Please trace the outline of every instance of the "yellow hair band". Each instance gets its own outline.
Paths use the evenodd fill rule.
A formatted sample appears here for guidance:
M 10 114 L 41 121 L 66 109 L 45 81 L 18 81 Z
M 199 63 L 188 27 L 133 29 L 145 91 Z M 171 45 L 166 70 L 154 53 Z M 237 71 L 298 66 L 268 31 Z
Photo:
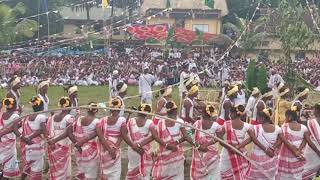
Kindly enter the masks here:
M 206 108 L 206 112 L 209 116 L 210 114 L 210 117 L 214 117 L 218 115 L 217 114 L 214 107 L 211 105 L 207 105 Z M 213 110 L 213 111 L 210 110 L 214 109 Z
M 32 105 L 33 106 L 39 106 L 41 104 L 42 100 L 38 97 L 33 97 L 32 101 L 30 102 Z
M 76 92 L 78 92 L 78 87 L 77 86 L 73 86 L 69 88 L 68 91 L 68 95 L 70 95 Z
M 188 92 L 189 95 L 192 95 L 198 92 L 199 91 L 199 87 L 195 85 L 191 87 Z
M 235 86 L 227 92 L 227 95 L 230 96 L 235 93 L 239 91 L 239 90 L 238 86 Z
M 121 108 L 122 107 L 122 103 L 120 99 L 119 98 L 115 98 L 109 101 L 109 107 L 112 108 Z
M 147 104 L 141 104 L 140 109 L 141 112 L 149 112 L 150 114 L 151 110 L 151 105 Z M 149 107 L 149 110 L 146 110 L 146 107 Z
M 297 112 L 296 111 L 298 110 L 298 106 L 292 105 L 291 107 L 291 111 Z
M 262 112 L 270 118 L 271 116 L 269 109 L 265 108 L 265 110 L 264 108 Z
M 5 98 L 4 100 L 3 98 L 2 105 L 8 109 L 12 109 L 14 107 L 15 101 L 13 98 Z M 9 103 L 8 105 L 5 103 L 8 99 Z
M 63 107 L 61 108 L 71 107 L 70 101 L 71 103 L 71 101 L 69 97 L 64 97 L 60 98 L 58 106 Z M 60 102 L 63 98 L 65 101 L 65 103 L 64 104 L 60 104 Z

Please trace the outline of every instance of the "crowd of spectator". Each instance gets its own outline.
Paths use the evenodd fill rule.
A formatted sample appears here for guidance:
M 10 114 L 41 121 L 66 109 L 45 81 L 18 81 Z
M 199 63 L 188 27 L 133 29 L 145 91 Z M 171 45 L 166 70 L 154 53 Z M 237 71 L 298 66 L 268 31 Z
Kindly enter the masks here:
M 15 74 L 21 77 L 23 85 L 32 85 L 37 84 L 39 80 L 50 78 L 52 83 L 56 85 L 74 84 L 87 86 L 90 85 L 106 85 L 114 70 L 118 70 L 120 74 L 120 79 L 130 84 L 136 84 L 143 68 L 147 66 L 156 77 L 159 84 L 166 83 L 171 84 L 178 83 L 183 63 L 189 63 L 189 70 L 196 71 L 199 75 L 202 86 L 219 86 L 224 80 L 237 81 L 243 81 L 245 78 L 245 72 L 250 59 L 227 56 L 221 60 L 219 60 L 224 51 L 217 48 L 194 49 L 186 52 L 176 49 L 171 50 L 165 55 L 163 49 L 146 47 L 135 48 L 126 48 L 125 52 L 120 53 L 115 49 L 111 49 L 106 55 L 74 56 L 44 56 L 40 57 L 29 55 L 20 55 L 12 54 L 8 55 L 2 54 L 0 58 L 0 66 L 1 70 L 0 79 L 2 87 L 6 87 L 8 79 Z M 320 64 L 314 59 L 308 59 L 295 65 L 295 69 L 309 82 L 316 87 L 320 86 Z M 276 66 L 280 75 L 283 71 L 282 66 Z M 163 56 L 169 56 L 165 61 Z M 273 69 L 272 64 L 268 69 Z

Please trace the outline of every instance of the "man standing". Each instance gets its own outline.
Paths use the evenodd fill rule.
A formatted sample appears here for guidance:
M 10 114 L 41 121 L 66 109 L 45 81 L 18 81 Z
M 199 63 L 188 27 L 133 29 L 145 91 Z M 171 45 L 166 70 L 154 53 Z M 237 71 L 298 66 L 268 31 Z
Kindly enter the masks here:
M 141 103 L 153 104 L 152 103 L 152 87 L 156 80 L 155 76 L 149 73 L 149 69 L 148 66 L 144 66 L 143 74 L 140 75 L 139 80 L 139 93 L 141 97 Z
M 184 63 L 182 66 L 182 71 L 180 75 L 180 82 L 179 91 L 180 97 L 182 97 L 181 99 L 185 98 L 184 97 L 184 95 L 186 92 L 187 91 L 185 86 L 184 84 L 185 80 L 189 78 L 190 77 L 189 72 L 189 67 L 188 63 Z
M 117 92 L 116 87 L 117 85 L 120 81 L 119 77 L 119 73 L 118 70 L 114 70 L 111 77 L 109 79 L 109 99 L 113 99 L 112 98 L 117 96 Z

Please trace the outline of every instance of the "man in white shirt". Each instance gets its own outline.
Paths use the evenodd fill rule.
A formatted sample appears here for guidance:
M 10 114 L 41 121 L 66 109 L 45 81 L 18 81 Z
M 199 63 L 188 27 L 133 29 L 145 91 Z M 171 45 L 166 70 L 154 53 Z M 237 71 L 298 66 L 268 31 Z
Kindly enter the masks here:
M 117 85 L 120 81 L 119 77 L 119 73 L 118 70 L 114 70 L 112 74 L 112 77 L 109 78 L 109 99 L 110 99 L 117 96 L 117 92 L 116 87 Z
M 141 97 L 141 102 L 143 103 L 152 104 L 152 87 L 156 80 L 155 76 L 149 73 L 149 69 L 148 66 L 144 66 L 144 70 L 143 74 L 140 75 L 139 80 L 139 94 Z
M 272 88 L 276 88 L 278 84 L 283 83 L 284 83 L 284 81 L 280 74 L 277 74 L 279 73 L 275 70 L 271 70 L 271 75 L 269 79 L 268 86 L 268 87 Z
M 253 90 L 250 97 L 249 97 L 245 110 L 246 113 L 248 118 L 252 119 L 252 117 L 255 105 L 259 96 L 260 96 L 260 90 L 256 87 L 254 88 L 253 89 Z
M 184 93 L 187 91 L 185 85 L 184 86 L 184 81 L 190 77 L 189 71 L 189 67 L 188 63 L 184 63 L 182 66 L 182 71 L 180 75 L 180 82 L 179 91 L 180 97 L 184 97 Z
M 239 90 L 238 91 L 237 96 L 234 100 L 235 107 L 236 106 L 241 105 L 245 106 L 246 102 L 246 95 L 242 87 L 242 85 L 243 87 L 242 82 L 238 81 L 234 84 L 237 85 Z

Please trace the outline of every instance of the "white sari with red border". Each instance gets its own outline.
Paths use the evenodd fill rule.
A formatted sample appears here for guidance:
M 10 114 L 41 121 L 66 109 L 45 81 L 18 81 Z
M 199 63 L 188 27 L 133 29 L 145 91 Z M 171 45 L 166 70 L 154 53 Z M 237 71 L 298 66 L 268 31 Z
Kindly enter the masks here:
M 275 179 L 275 175 L 277 171 L 278 159 L 278 157 L 276 153 L 274 157 L 270 158 L 265 152 L 256 145 L 254 143 L 253 148 L 253 150 L 250 156 L 251 160 L 255 162 L 260 168 L 258 170 L 258 168 L 254 166 L 250 166 L 248 173 L 247 179 L 250 180 L 264 180 L 269 178 L 274 179 Z M 265 147 L 271 147 L 276 143 L 278 136 L 278 135 L 282 133 L 282 131 L 280 127 L 276 126 L 274 132 L 269 133 L 265 132 L 261 124 L 254 126 L 255 135 L 256 135 L 258 141 Z M 268 174 L 267 178 L 264 174 Z
M 77 179 L 97 179 L 98 175 L 99 163 L 99 158 L 98 153 L 99 155 L 97 140 L 98 139 L 94 138 L 85 143 L 81 148 L 82 148 L 82 153 L 79 153 L 78 150 L 75 150 L 75 154 L 78 171 L 77 174 Z M 83 126 L 81 125 L 81 121 L 82 117 L 80 117 L 74 124 L 74 132 L 73 130 L 74 135 L 77 140 L 80 140 L 84 138 L 87 138 L 90 134 L 95 132 L 96 126 L 99 120 L 100 119 L 95 119 L 87 126 Z
M 316 176 L 317 173 L 320 169 L 320 159 L 318 155 L 316 153 L 308 144 L 305 150 L 304 156 L 306 159 L 306 163 L 304 167 L 303 175 L 303 179 L 310 179 Z M 308 126 L 309 131 L 311 135 L 311 140 L 320 151 L 320 127 L 318 121 L 315 119 L 311 119 L 313 120 L 308 120 L 307 124 Z
M 243 157 L 239 155 L 232 152 L 225 148 L 223 148 L 221 156 L 220 164 L 221 170 L 221 179 L 226 180 L 245 180 L 248 171 L 249 165 L 248 161 Z M 226 121 L 224 126 L 226 134 L 226 140 L 228 144 L 239 144 L 243 142 L 249 129 L 252 128 L 250 124 L 244 123 L 243 127 L 241 130 L 237 130 L 232 128 L 232 120 L 227 120 L 229 121 Z M 243 147 L 242 152 L 245 152 L 245 149 Z
M 0 145 L 0 163 L 3 167 L 3 176 L 7 178 L 13 178 L 19 176 L 20 174 L 19 166 L 17 158 L 16 141 L 16 137 L 14 133 L 13 132 L 2 136 L 1 138 Z M 3 118 L 3 114 L 4 113 L 0 112 L 0 129 L 14 121 L 15 119 L 19 117 L 19 115 L 17 114 L 12 114 L 10 118 L 8 120 L 4 120 Z
M 276 180 L 301 180 L 304 167 L 305 161 L 300 161 L 289 149 L 286 145 L 282 144 L 279 154 L 279 158 L 278 171 L 276 175 Z M 289 125 L 290 124 L 286 123 L 282 125 L 282 129 L 284 134 L 284 136 L 289 142 L 290 143 L 297 148 L 299 148 L 299 147 L 303 141 L 304 137 L 304 133 L 308 131 L 308 130 L 305 126 L 301 124 L 301 129 L 298 131 L 294 131 L 289 128 Z
M 48 154 L 49 167 L 48 178 L 52 180 L 69 180 L 72 178 L 71 171 L 71 142 L 68 138 L 68 137 L 56 143 L 55 142 L 55 147 L 53 150 L 49 147 L 47 148 Z M 53 138 L 58 136 L 64 133 L 64 132 L 68 126 L 68 125 L 73 124 L 75 120 L 73 116 L 68 114 L 59 122 L 55 122 L 54 119 L 55 116 L 50 117 L 48 120 L 47 125 L 47 129 L 49 132 L 49 138 Z
M 152 154 L 151 143 L 150 143 L 143 146 L 144 151 L 144 155 L 141 155 L 136 152 L 130 147 L 128 147 L 128 170 L 127 174 L 126 179 L 135 180 L 137 179 L 142 180 L 146 180 L 151 179 L 151 170 L 153 165 Z M 127 126 L 128 130 L 130 139 L 135 143 L 140 143 L 146 139 L 152 136 L 150 129 L 154 128 L 152 120 L 146 120 L 145 125 L 142 127 L 138 127 L 136 122 L 136 118 L 132 118 L 128 120 Z
M 199 151 L 194 148 L 193 147 L 192 155 L 191 170 L 190 174 L 192 180 L 205 180 L 212 179 L 219 180 L 221 179 L 219 158 L 219 154 L 218 150 L 214 144 L 207 147 L 209 151 L 205 152 L 203 152 Z M 194 134 L 195 142 L 201 145 L 201 144 L 205 144 L 210 142 L 214 140 L 212 137 L 197 130 L 196 129 Z M 216 131 L 217 132 L 221 131 L 221 127 L 217 122 L 213 122 L 213 123 L 210 129 L 207 129 L 203 131 L 205 131 L 213 135 L 216 135 Z M 202 120 L 198 120 L 193 125 L 195 128 L 202 129 Z
M 181 144 L 180 144 L 178 145 L 177 146 L 177 151 L 174 152 L 165 148 L 165 147 L 160 145 L 159 149 L 160 148 L 158 156 L 156 161 L 155 162 L 152 172 L 152 179 L 159 180 L 183 180 L 184 178 L 184 153 L 183 148 Z M 176 123 L 174 127 L 170 127 L 170 129 L 175 129 L 175 132 L 171 131 L 167 126 L 166 128 L 165 120 L 160 120 L 158 123 L 157 129 L 159 138 L 163 140 L 166 143 L 174 143 L 174 141 L 180 139 L 182 136 L 180 129 L 181 125 L 177 123 Z M 181 118 L 176 121 L 183 122 Z
M 107 116 L 106 118 L 102 118 L 98 126 L 102 130 L 104 137 L 107 142 L 109 146 L 116 149 L 116 157 L 117 158 L 113 159 L 112 158 L 108 151 L 103 148 L 101 144 L 102 143 L 99 143 L 100 155 L 100 163 L 101 161 L 100 168 L 101 177 L 102 179 L 115 180 L 119 180 L 121 176 L 121 148 L 118 146 L 116 144 L 119 138 L 121 138 L 121 127 L 126 126 L 126 120 L 124 117 L 120 117 L 114 125 L 108 125 L 107 122 Z

